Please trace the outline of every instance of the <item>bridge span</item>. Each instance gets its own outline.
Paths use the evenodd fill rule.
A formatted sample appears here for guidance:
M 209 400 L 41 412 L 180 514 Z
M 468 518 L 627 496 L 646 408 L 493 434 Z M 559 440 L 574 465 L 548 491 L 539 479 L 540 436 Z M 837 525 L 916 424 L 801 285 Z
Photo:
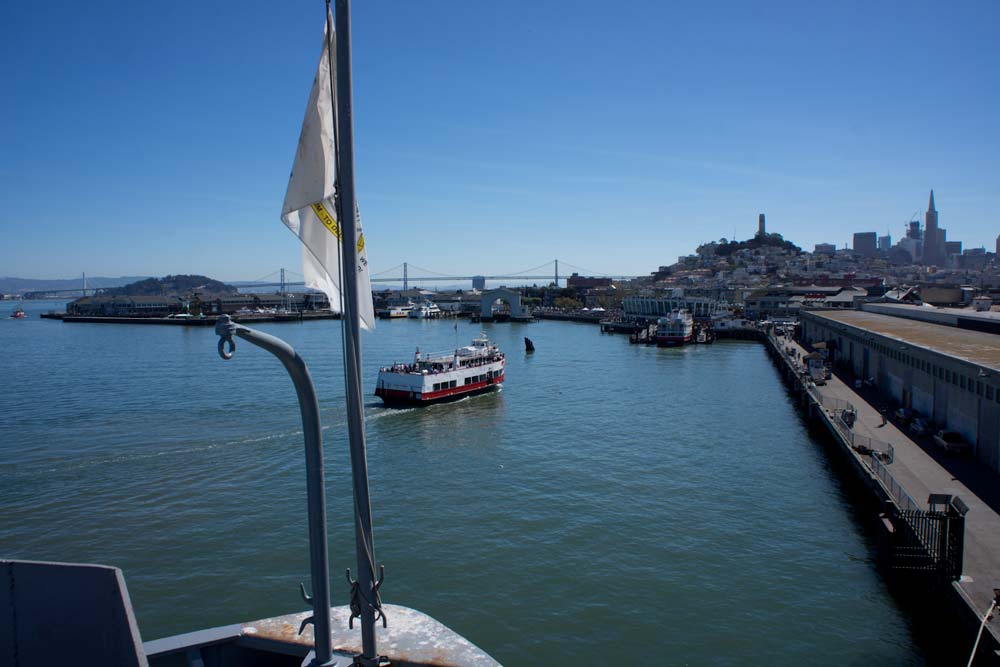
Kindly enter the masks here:
M 373 284 L 382 283 L 402 283 L 403 289 L 409 289 L 412 284 L 420 284 L 428 282 L 449 282 L 454 283 L 470 281 L 473 288 L 485 289 L 485 281 L 512 280 L 550 280 L 558 287 L 560 283 L 559 260 L 555 259 L 538 266 L 527 269 L 523 271 L 497 275 L 449 275 L 421 268 L 408 262 L 403 262 L 398 265 L 371 275 L 370 279 Z M 306 284 L 302 281 L 290 281 L 285 279 L 286 273 L 295 273 L 283 268 L 252 281 L 233 281 L 229 283 L 242 289 L 265 288 L 278 288 L 283 291 L 288 287 L 300 287 Z M 104 288 L 87 287 L 85 273 L 80 287 L 70 289 L 38 290 L 24 294 L 24 298 L 43 298 L 47 296 L 84 296 L 102 293 Z M 590 271 L 563 262 L 564 267 L 568 267 L 581 275 L 621 280 L 634 278 L 636 276 L 619 276 Z M 280 273 L 280 280 L 266 280 Z M 411 275 L 411 270 L 416 270 L 417 275 Z

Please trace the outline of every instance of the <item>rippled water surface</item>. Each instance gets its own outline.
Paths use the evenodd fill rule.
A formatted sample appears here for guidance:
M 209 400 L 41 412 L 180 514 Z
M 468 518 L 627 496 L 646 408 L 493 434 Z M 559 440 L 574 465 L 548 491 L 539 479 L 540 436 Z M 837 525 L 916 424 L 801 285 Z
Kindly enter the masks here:
M 507 383 L 500 392 L 424 409 L 390 410 L 371 397 L 366 408 L 377 559 L 387 565 L 384 600 L 419 608 L 455 629 L 508 665 L 567 664 L 767 665 L 924 664 L 911 628 L 874 569 L 874 546 L 862 531 L 820 445 L 809 436 L 760 344 L 731 342 L 672 350 L 632 346 L 589 325 L 542 322 L 530 325 L 481 325 L 508 354 Z M 296 584 L 308 580 L 303 459 L 299 417 L 291 383 L 276 360 L 243 342 L 229 363 L 218 358 L 211 329 L 63 323 L 36 318 L 49 305 L 29 304 L 30 320 L 0 320 L 0 344 L 6 388 L 0 399 L 0 556 L 105 563 L 123 568 L 144 639 L 301 610 Z M 308 362 L 320 393 L 325 432 L 334 603 L 347 603 L 347 586 L 338 574 L 353 563 L 349 463 L 344 424 L 339 322 L 260 325 L 293 344 Z M 456 345 L 455 321 L 387 321 L 363 337 L 366 392 L 372 391 L 378 365 L 411 358 L 414 349 L 443 350 Z M 464 345 L 481 327 L 459 320 L 457 337 Z M 536 354 L 523 353 L 524 335 L 535 340 Z

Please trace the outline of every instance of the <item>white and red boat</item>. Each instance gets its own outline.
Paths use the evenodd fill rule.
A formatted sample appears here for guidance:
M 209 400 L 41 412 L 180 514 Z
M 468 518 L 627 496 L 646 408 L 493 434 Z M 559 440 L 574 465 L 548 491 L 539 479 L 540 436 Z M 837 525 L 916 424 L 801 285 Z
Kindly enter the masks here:
M 491 390 L 504 381 L 505 356 L 484 334 L 473 340 L 471 345 L 458 348 L 450 353 L 420 353 L 418 348 L 412 363 L 406 364 L 401 363 L 380 369 L 374 394 L 387 403 L 425 404 L 447 400 Z
M 672 313 L 667 317 L 660 317 L 657 323 L 656 343 L 661 346 L 678 346 L 691 342 L 693 335 L 693 318 L 689 312 L 683 309 Z

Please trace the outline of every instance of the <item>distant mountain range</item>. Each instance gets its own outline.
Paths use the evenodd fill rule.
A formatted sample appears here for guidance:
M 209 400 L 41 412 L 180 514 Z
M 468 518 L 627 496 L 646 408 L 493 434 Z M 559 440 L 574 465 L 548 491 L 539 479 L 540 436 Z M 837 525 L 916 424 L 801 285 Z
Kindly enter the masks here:
M 35 292 L 51 290 L 70 290 L 82 288 L 82 281 L 81 277 L 64 279 L 29 279 L 14 277 L 0 277 L 0 293 L 9 294 L 23 294 L 27 292 Z M 87 276 L 87 289 L 117 287 L 129 284 L 147 278 L 147 276 L 95 277 Z

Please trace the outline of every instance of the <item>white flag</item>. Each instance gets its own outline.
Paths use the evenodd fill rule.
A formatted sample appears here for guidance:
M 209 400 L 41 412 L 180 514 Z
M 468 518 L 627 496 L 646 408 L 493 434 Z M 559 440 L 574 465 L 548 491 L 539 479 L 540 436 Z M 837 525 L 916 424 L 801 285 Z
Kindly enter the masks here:
M 327 294 L 333 312 L 341 312 L 340 275 L 340 254 L 341 230 L 334 202 L 336 166 L 333 117 L 334 104 L 331 94 L 331 79 L 328 31 L 333 29 L 332 16 L 328 13 L 321 55 L 306 110 L 294 163 L 282 209 L 281 221 L 302 240 L 304 284 Z M 359 213 L 356 209 L 355 214 L 358 262 L 357 267 L 358 308 L 362 328 L 374 329 L 374 310 L 364 238 Z

